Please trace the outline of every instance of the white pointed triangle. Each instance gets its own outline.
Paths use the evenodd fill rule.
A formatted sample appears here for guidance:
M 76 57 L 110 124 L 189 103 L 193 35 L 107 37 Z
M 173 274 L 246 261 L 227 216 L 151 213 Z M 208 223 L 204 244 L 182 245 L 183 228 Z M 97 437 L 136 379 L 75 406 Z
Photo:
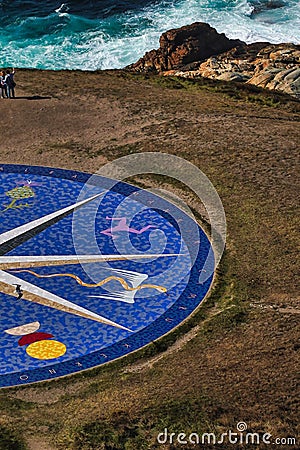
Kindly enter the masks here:
M 17 284 L 21 285 L 24 299 L 50 307 L 77 315 L 83 317 L 128 331 L 130 331 L 129 329 L 123 326 L 101 316 L 87 309 L 73 303 L 48 291 L 38 287 L 4 271 L 0 271 L 0 286 L 2 291 L 12 296 L 14 292 L 13 284 Z

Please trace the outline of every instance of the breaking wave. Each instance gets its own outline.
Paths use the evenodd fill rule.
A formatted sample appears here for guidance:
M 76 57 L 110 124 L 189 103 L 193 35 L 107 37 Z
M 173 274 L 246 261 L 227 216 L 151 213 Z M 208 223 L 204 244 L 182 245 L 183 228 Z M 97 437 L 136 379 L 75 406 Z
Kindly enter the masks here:
M 10 1 L 2 0 L 0 4 L 0 12 L 2 20 L 2 26 L 0 38 L 0 54 L 2 66 L 23 67 L 46 69 L 76 69 L 89 70 L 115 68 L 121 68 L 135 61 L 147 51 L 159 47 L 159 37 L 164 31 L 199 21 L 208 23 L 231 38 L 238 38 L 247 42 L 268 41 L 273 43 L 288 42 L 300 43 L 300 3 L 296 0 L 165 0 L 158 1 L 140 0 L 118 0 L 114 2 L 107 0 L 68 0 L 63 3 L 52 0 L 41 2 L 36 0 Z

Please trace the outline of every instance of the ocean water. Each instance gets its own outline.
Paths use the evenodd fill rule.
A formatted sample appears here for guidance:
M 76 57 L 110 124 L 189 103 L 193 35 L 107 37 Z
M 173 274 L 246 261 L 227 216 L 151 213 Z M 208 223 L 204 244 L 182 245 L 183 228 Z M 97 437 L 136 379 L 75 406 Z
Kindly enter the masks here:
M 5 67 L 9 66 L 45 69 L 82 69 L 87 70 L 120 68 L 134 62 L 146 52 L 159 46 L 159 37 L 164 31 L 199 21 L 208 23 L 231 38 L 238 38 L 247 42 L 268 41 L 274 43 L 287 42 L 300 43 L 300 0 L 130 0 L 67 0 L 63 3 L 59 0 L 0 0 L 0 16 L 1 20 L 0 39 L 0 66 Z

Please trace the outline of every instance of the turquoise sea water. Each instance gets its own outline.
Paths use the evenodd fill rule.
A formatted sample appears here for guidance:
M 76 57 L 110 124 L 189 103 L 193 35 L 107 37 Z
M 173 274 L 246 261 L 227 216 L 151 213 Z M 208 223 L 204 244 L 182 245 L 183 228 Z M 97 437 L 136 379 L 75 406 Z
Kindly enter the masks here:
M 273 43 L 286 42 L 300 43 L 300 2 L 296 0 L 145 0 L 97 0 L 68 0 L 63 3 L 59 0 L 47 0 L 42 2 L 37 0 L 0 0 L 1 29 L 0 34 L 0 66 L 4 67 L 8 66 L 47 69 L 82 69 L 89 70 L 115 68 L 121 68 L 135 61 L 147 51 L 159 47 L 159 37 L 164 31 L 199 21 L 208 23 L 231 38 L 238 38 L 247 42 L 268 41 Z

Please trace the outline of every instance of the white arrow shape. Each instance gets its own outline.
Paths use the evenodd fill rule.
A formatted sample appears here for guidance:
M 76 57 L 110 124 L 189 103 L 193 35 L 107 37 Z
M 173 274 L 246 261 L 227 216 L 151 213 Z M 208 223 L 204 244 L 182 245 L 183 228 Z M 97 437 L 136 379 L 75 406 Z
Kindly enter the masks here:
M 98 254 L 100 255 L 64 255 L 42 256 L 0 256 L 0 269 L 5 270 L 12 269 L 37 267 L 48 266 L 54 266 L 72 264 L 79 264 L 101 262 L 111 261 L 130 260 L 149 259 L 163 257 L 168 257 L 181 256 L 178 254 L 121 254 L 104 255 Z
M 130 332 L 130 330 L 85 308 L 79 306 L 67 300 L 37 286 L 4 271 L 9 269 L 28 268 L 43 266 L 89 263 L 93 262 L 151 258 L 165 256 L 178 256 L 174 254 L 167 255 L 65 255 L 43 256 L 0 256 L 0 287 L 0 291 L 13 296 L 15 292 L 14 284 L 20 285 L 23 293 L 22 299 L 26 300 L 79 316 L 119 328 Z M 79 208 L 104 194 L 104 191 L 89 198 L 66 207 L 3 233 L 0 236 L 0 255 L 4 255 L 10 251 L 73 212 L 77 208 Z
M 10 295 L 14 295 L 14 284 L 20 284 L 23 292 L 22 301 L 23 299 L 59 310 L 77 315 L 81 317 L 90 319 L 104 324 L 109 325 L 128 331 L 131 331 L 127 328 L 122 326 L 91 311 L 75 304 L 50 292 L 40 288 L 17 277 L 4 271 L 0 271 L 0 287 L 1 291 Z M 15 301 L 21 301 L 20 299 Z
M 19 278 L 0 269 L 0 285 L 1 291 L 10 295 L 14 295 L 14 284 L 21 284 L 24 299 L 50 307 L 103 323 L 129 331 L 128 329 L 95 313 L 66 300 Z M 76 203 L 44 216 L 40 218 L 5 232 L 0 235 L 0 251 L 3 255 L 40 232 L 58 221 L 75 210 L 104 194 L 103 192 L 87 199 Z M 24 264 L 26 259 L 28 264 L 32 257 L 35 263 L 44 258 L 39 256 L 35 257 L 28 256 L 22 257 L 18 256 L 16 257 L 3 257 L 13 262 L 7 267 L 21 267 L 18 262 L 21 258 Z M 61 257 L 54 257 L 52 262 L 63 264 Z M 79 263 L 78 256 L 70 258 L 75 262 Z M 47 260 L 42 262 L 47 266 Z
M 4 254 L 10 251 L 15 248 L 22 243 L 28 240 L 45 229 L 49 227 L 60 220 L 64 217 L 72 213 L 75 209 L 79 208 L 97 198 L 105 194 L 102 192 L 82 201 L 76 203 L 64 208 L 54 212 L 46 215 L 40 218 L 3 233 L 0 236 L 0 254 Z

